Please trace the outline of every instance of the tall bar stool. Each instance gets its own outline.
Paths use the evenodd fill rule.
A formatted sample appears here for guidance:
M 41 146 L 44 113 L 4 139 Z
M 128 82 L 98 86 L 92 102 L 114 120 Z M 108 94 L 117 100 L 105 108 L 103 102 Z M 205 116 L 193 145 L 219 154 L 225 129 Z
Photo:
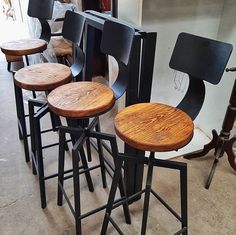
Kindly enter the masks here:
M 15 88 L 17 92 L 17 96 L 18 107 L 22 107 L 19 112 L 23 115 L 22 89 L 33 91 L 45 91 L 47 95 L 52 90 L 59 86 L 70 82 L 78 77 L 84 65 L 84 56 L 82 51 L 79 46 L 82 37 L 85 20 L 85 17 L 78 13 L 68 11 L 66 12 L 62 32 L 63 36 L 72 42 L 74 45 L 76 57 L 74 62 L 71 67 L 62 64 L 54 63 L 44 63 L 27 66 L 19 70 L 15 73 L 14 80 Z M 60 119 L 50 111 L 46 102 L 39 101 L 37 98 L 28 100 L 29 108 L 30 134 L 31 138 L 31 152 L 33 173 L 39 175 L 39 181 L 41 201 L 41 207 L 45 209 L 46 205 L 45 180 L 55 177 L 57 177 L 57 173 L 45 177 L 44 172 L 43 153 L 43 149 L 57 145 L 59 143 L 46 146 L 42 146 L 42 136 L 41 134 L 52 130 L 51 129 L 42 131 L 40 125 L 41 119 L 48 113 L 50 113 L 53 127 L 53 131 L 57 131 L 61 123 Z
M 201 110 L 205 95 L 205 88 L 204 81 L 216 84 L 219 82 L 229 59 L 232 49 L 232 45 L 186 33 L 181 33 L 178 37 L 169 65 L 171 68 L 188 74 L 189 78 L 189 87 L 184 97 L 177 108 L 168 105 L 157 103 L 142 103 L 129 106 L 124 109 L 116 115 L 114 122 L 116 134 L 127 144 L 136 149 L 150 152 L 149 157 L 135 156 L 119 154 L 116 160 L 116 166 L 101 232 L 102 235 L 106 234 L 109 222 L 117 229 L 118 225 L 113 220 L 111 216 L 112 207 L 113 207 L 116 190 L 121 173 L 122 166 L 124 161 L 132 161 L 136 163 L 144 164 L 148 166 L 145 188 L 124 200 L 128 201 L 144 193 L 144 199 L 143 214 L 141 232 L 142 235 L 146 234 L 150 195 L 153 194 L 181 223 L 181 229 L 174 234 L 188 234 L 187 195 L 187 164 L 168 160 L 161 160 L 155 157 L 155 152 L 164 152 L 177 150 L 187 145 L 192 138 L 194 127 L 193 121 Z M 153 171 L 155 166 L 180 170 L 180 215 L 169 205 L 151 188 Z M 119 234 L 123 234 L 119 229 Z
M 29 0 L 28 5 L 28 10 L 27 12 L 28 16 L 39 19 L 40 22 L 42 26 L 42 33 L 39 38 L 27 38 L 5 42 L 1 45 L 1 49 L 2 51 L 6 56 L 6 57 L 8 64 L 8 71 L 15 73 L 13 72 L 15 71 L 11 71 L 11 63 L 14 62 L 21 61 L 24 56 L 26 65 L 29 65 L 29 61 L 28 56 L 34 54 L 41 53 L 45 50 L 47 49 L 47 39 L 44 35 L 48 30 L 46 29 L 45 22 L 47 22 L 47 20 L 52 18 L 53 8 L 54 4 L 54 0 Z
M 62 205 L 63 195 L 64 195 L 75 218 L 76 224 L 76 234 L 82 234 L 81 220 L 86 217 L 106 208 L 106 204 L 95 209 L 85 213 L 81 214 L 80 189 L 80 174 L 93 170 L 100 167 L 101 171 L 103 185 L 104 189 L 107 186 L 101 141 L 101 139 L 110 140 L 114 153 L 118 149 L 113 140 L 111 142 L 109 134 L 100 133 L 99 115 L 108 112 L 114 106 L 115 102 L 126 90 L 128 83 L 129 64 L 133 41 L 135 32 L 133 28 L 120 23 L 107 20 L 104 25 L 101 43 L 101 52 L 105 54 L 113 56 L 116 60 L 119 66 L 119 73 L 117 78 L 111 88 L 100 83 L 84 81 L 75 83 L 67 84 L 59 87 L 52 91 L 48 96 L 48 101 L 49 107 L 56 115 L 66 117 L 70 122 L 70 127 L 59 127 L 59 165 L 58 188 L 58 205 Z M 65 134 L 68 133 L 74 135 L 75 140 L 72 151 L 73 169 L 74 197 L 74 209 L 70 202 L 63 187 L 64 179 L 68 179 L 64 175 Z M 97 139 L 98 143 L 99 165 L 91 167 L 85 171 L 78 167 L 81 157 L 82 164 L 84 160 L 81 154 L 81 149 L 86 141 L 91 138 Z M 130 224 L 130 217 L 127 202 L 123 206 L 126 222 Z M 88 126 L 77 126 L 77 120 L 81 121 L 90 117 L 91 121 Z M 124 183 L 120 179 L 119 186 L 121 197 L 125 197 Z
M 1 45 L 1 51 L 5 54 L 8 64 L 8 71 L 13 73 L 14 76 L 15 71 L 11 71 L 11 62 L 21 62 L 23 57 L 25 59 L 25 63 L 28 67 L 29 63 L 28 56 L 39 53 L 43 53 L 47 48 L 47 43 L 44 39 L 40 38 L 25 38 L 27 39 L 22 39 L 5 42 Z M 25 156 L 25 161 L 28 162 L 30 161 L 27 136 L 29 136 L 27 133 L 25 117 L 26 117 L 23 102 L 22 91 L 15 87 L 15 94 L 17 117 L 18 122 L 19 138 L 23 140 Z M 36 5 L 30 0 L 28 6 L 28 14 L 31 14 L 32 17 L 37 17 L 43 20 L 45 19 L 51 18 L 52 14 L 54 1 L 52 0 L 37 1 Z M 36 10 L 37 8 L 37 14 L 32 12 L 31 8 L 33 3 Z M 16 69 L 21 68 L 25 65 L 20 64 L 20 67 Z M 33 93 L 33 97 L 37 97 L 34 91 Z

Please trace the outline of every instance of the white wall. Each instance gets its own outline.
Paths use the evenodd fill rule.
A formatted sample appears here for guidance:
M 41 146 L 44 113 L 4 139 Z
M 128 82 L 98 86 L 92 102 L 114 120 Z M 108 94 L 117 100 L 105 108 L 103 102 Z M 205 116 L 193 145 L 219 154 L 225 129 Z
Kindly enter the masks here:
M 152 101 L 156 101 L 168 103 L 174 105 L 178 104 L 182 97 L 185 93 L 188 83 L 187 77 L 180 73 L 176 73 L 168 67 L 170 57 L 177 37 L 180 32 L 187 32 L 203 36 L 221 40 L 233 43 L 236 39 L 234 24 L 234 16 L 236 12 L 236 1 L 232 0 L 196 0 L 192 1 L 186 0 L 147 0 L 138 2 L 136 1 L 127 1 L 123 0 L 121 5 L 125 5 L 126 2 L 126 7 L 122 6 L 119 10 L 119 15 L 123 19 L 128 19 L 135 23 L 141 21 L 141 25 L 148 30 L 157 32 L 157 44 L 154 73 L 152 93 Z M 204 131 L 207 135 L 211 136 L 211 129 L 220 130 L 222 122 L 230 94 L 233 81 L 232 75 L 224 74 L 221 82 L 218 86 L 211 85 L 207 85 L 207 92 L 204 107 L 195 121 L 195 124 Z M 137 3 L 136 9 L 141 6 L 141 20 L 140 17 L 140 8 L 135 14 L 127 5 Z M 236 66 L 232 58 L 228 66 Z
M 142 4 L 143 0 L 119 0 L 118 3 L 118 17 L 122 19 L 135 24 L 141 26 L 142 20 Z

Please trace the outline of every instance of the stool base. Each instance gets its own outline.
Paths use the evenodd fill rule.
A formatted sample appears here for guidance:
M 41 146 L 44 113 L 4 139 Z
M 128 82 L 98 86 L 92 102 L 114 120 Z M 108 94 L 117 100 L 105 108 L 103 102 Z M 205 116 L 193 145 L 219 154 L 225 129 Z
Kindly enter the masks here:
M 151 152 L 149 159 L 144 157 L 138 156 L 127 156 L 123 154 L 119 154 L 117 159 L 115 172 L 114 175 L 110 192 L 106 210 L 101 232 L 101 235 L 106 235 L 107 231 L 108 224 L 110 221 L 119 234 L 123 234 L 120 229 L 111 217 L 111 212 L 114 204 L 114 200 L 119 179 L 122 165 L 124 161 L 131 160 L 137 163 L 146 164 L 148 165 L 148 169 L 145 189 L 144 189 L 125 199 L 126 203 L 127 202 L 131 201 L 138 196 L 144 193 L 145 195 L 144 200 L 143 215 L 141 233 L 143 235 L 147 234 L 146 233 L 147 219 L 148 215 L 150 194 L 152 193 L 177 219 L 181 222 L 182 228 L 174 234 L 181 234 L 188 235 L 187 206 L 187 164 L 183 163 L 165 160 L 155 159 L 154 157 L 154 153 Z M 180 171 L 180 187 L 181 193 L 180 191 L 181 199 L 181 216 L 176 212 L 156 193 L 151 189 L 152 182 L 153 168 L 154 166 L 163 167 L 165 168 L 176 169 Z

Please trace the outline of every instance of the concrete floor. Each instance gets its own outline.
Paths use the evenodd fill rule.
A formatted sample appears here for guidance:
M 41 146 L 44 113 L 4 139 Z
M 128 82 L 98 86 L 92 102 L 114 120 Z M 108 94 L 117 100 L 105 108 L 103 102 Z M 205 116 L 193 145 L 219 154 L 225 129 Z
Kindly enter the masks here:
M 29 235 L 46 234 L 50 235 L 55 234 L 75 234 L 74 220 L 66 203 L 61 207 L 56 206 L 57 188 L 57 183 L 56 179 L 51 179 L 46 183 L 47 203 L 47 208 L 43 210 L 40 206 L 40 202 L 38 180 L 31 172 L 31 165 L 25 163 L 24 159 L 23 146 L 18 138 L 15 107 L 13 89 L 12 76 L 6 70 L 6 62 L 0 61 L 0 108 L 1 112 L 0 119 L 0 211 L 0 235 L 11 235 L 20 234 Z M 204 189 L 204 184 L 209 172 L 212 161 L 212 157 L 210 155 L 201 159 L 189 161 L 185 160 L 180 157 L 176 160 L 188 162 L 188 184 L 189 234 L 194 235 L 232 235 L 236 234 L 236 202 L 235 198 L 236 192 L 235 173 L 229 165 L 225 156 L 220 161 L 211 186 L 209 190 Z M 151 200 L 147 234 L 158 234 L 162 235 L 173 234 L 179 227 L 179 223 L 153 197 Z M 179 199 L 178 194 L 179 190 L 178 177 L 178 173 L 172 170 L 157 168 L 154 174 L 154 189 L 179 211 Z M 82 206 L 84 211 L 106 202 L 109 189 L 103 189 L 101 183 L 100 173 L 97 169 L 92 175 L 95 188 L 94 194 L 89 192 L 82 176 L 81 188 Z M 142 199 L 130 206 L 132 218 L 132 225 L 126 225 L 123 219 L 122 210 L 119 208 L 114 211 L 114 217 L 124 231 L 128 235 L 139 234 L 141 217 Z M 103 217 L 103 211 L 83 220 L 83 234 L 99 234 Z M 57 168 L 57 146 L 49 150 L 45 151 L 45 166 L 46 172 L 55 172 Z M 110 113 L 103 117 L 103 130 L 107 131 L 112 129 L 112 120 L 113 114 Z M 65 188 L 71 200 L 73 200 L 73 193 L 71 180 L 67 180 Z M 112 227 L 109 227 L 109 234 L 116 234 Z M 68 166 L 72 163 L 69 153 L 67 159 Z M 51 141 L 52 137 L 48 136 L 43 138 Z M 110 184 L 110 178 L 108 175 L 108 180 Z

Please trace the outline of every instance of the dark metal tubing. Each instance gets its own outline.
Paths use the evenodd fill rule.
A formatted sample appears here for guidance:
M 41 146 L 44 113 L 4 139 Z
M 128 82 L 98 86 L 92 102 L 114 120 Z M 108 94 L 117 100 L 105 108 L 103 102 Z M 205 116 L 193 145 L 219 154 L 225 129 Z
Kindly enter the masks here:
M 22 137 L 24 145 L 25 157 L 25 161 L 28 162 L 30 161 L 29 150 L 28 142 L 27 137 L 26 122 L 25 117 L 25 113 L 24 109 L 22 93 L 22 89 L 20 88 L 14 83 L 15 99 L 16 103 L 16 107 L 18 122 L 18 128 L 20 132 L 20 137 Z
M 180 162 L 156 159 L 154 157 L 154 153 L 151 153 L 149 158 L 144 157 L 140 156 L 130 155 L 130 156 L 123 154 L 118 154 L 117 159 L 119 165 L 116 164 L 116 170 L 115 170 L 111 188 L 108 200 L 107 208 L 102 227 L 102 235 L 106 234 L 108 223 L 110 218 L 111 210 L 113 209 L 114 203 L 115 194 L 118 183 L 118 179 L 121 174 L 122 162 L 125 161 L 130 161 L 141 164 L 148 164 L 148 169 L 145 189 L 142 190 L 133 195 L 126 198 L 118 203 L 117 202 L 117 206 L 125 201 L 128 202 L 140 197 L 142 193 L 146 193 L 145 194 L 142 225 L 141 232 L 142 235 L 146 234 L 146 227 L 147 223 L 148 209 L 150 193 L 152 193 L 170 212 L 180 221 L 182 225 L 182 229 L 175 234 L 181 234 L 188 235 L 187 225 L 188 227 L 187 218 L 187 164 Z M 152 177 L 152 172 L 154 166 L 180 170 L 180 181 L 181 213 L 181 217 L 160 197 L 151 189 Z

